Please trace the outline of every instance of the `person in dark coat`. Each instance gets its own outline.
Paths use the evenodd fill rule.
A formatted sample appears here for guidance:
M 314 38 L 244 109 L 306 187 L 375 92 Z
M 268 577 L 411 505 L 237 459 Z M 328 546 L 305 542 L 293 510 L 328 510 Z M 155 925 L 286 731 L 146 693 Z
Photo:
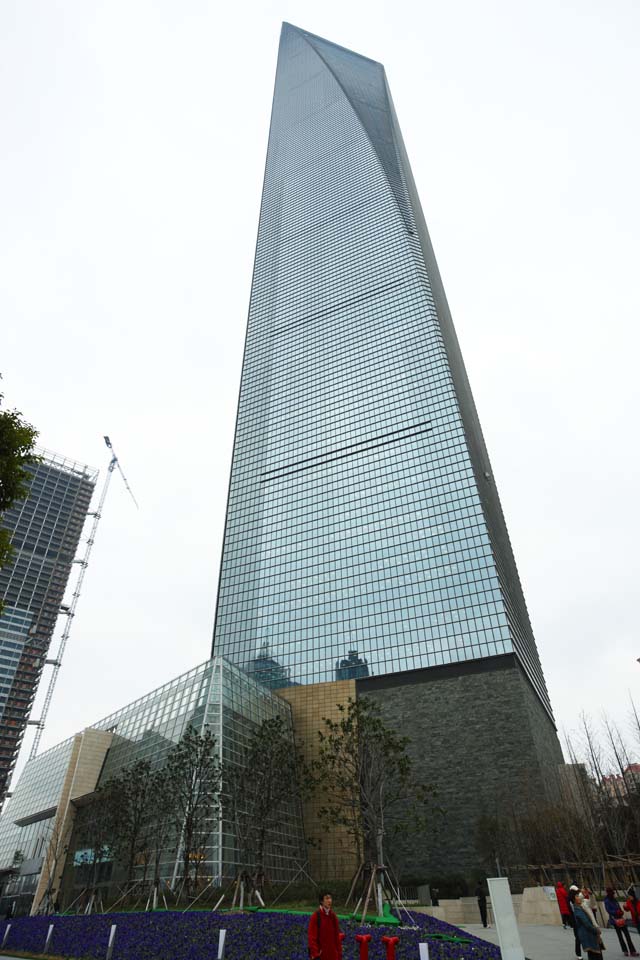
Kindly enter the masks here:
M 308 937 L 309 955 L 312 960 L 342 960 L 342 945 L 338 918 L 332 908 L 332 897 L 331 892 L 320 892 L 320 906 L 311 916 L 308 929 Z
M 562 920 L 563 927 L 565 930 L 568 926 L 572 926 L 571 917 L 571 908 L 569 902 L 569 894 L 561 880 L 556 885 L 556 896 Z
M 483 882 L 479 880 L 474 893 L 477 899 L 482 923 L 485 928 L 487 927 L 487 894 Z
M 576 922 L 576 930 L 581 946 L 585 949 L 590 960 L 602 960 L 602 954 L 600 934 L 599 929 L 592 921 L 583 908 L 583 903 L 584 897 L 579 891 L 575 897 L 573 905 L 575 924 Z
M 627 927 L 623 912 L 612 888 L 608 887 L 606 890 L 606 896 L 603 902 L 605 909 L 609 919 L 609 925 L 615 929 L 619 942 L 622 951 L 625 956 L 637 957 L 639 955 L 636 950 Z
M 579 892 L 579 889 L 576 884 L 572 884 L 569 889 L 569 903 L 571 911 L 571 917 L 570 922 L 574 935 L 574 948 L 576 958 L 582 958 L 582 949 L 581 942 L 578 936 L 577 927 L 574 911 L 575 903 L 575 899 Z

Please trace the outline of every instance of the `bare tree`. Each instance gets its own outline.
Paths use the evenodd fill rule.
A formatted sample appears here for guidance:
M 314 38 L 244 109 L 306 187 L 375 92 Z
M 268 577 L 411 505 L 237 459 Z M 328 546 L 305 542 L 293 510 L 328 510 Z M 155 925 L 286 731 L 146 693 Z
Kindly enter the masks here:
M 220 818 L 221 765 L 217 753 L 215 735 L 207 728 L 202 735 L 193 726 L 189 726 L 180 741 L 169 754 L 166 767 L 167 784 L 172 798 L 172 809 L 176 831 L 180 837 L 183 885 L 188 897 L 196 889 L 206 854 L 206 847 L 214 826 Z
M 157 812 L 154 784 L 151 774 L 151 766 L 148 760 L 141 759 L 124 768 L 118 776 L 108 781 L 112 807 L 111 816 L 112 828 L 111 847 L 113 855 L 125 868 L 126 873 L 125 890 L 129 890 L 133 881 L 135 868 L 141 861 L 146 864 L 151 824 Z
M 98 887 L 102 880 L 103 867 L 114 860 L 111 845 L 114 831 L 113 822 L 114 800 L 110 786 L 99 787 L 89 799 L 78 807 L 75 822 L 76 849 L 75 854 L 77 864 L 82 870 L 87 897 L 85 912 L 92 913 L 96 905 L 103 906 Z
M 382 913 L 382 886 L 388 879 L 385 868 L 385 843 L 389 836 L 426 831 L 429 816 L 434 810 L 432 789 L 416 780 L 411 759 L 407 752 L 410 740 L 397 734 L 386 725 L 377 704 L 368 697 L 355 698 L 349 698 L 346 705 L 337 705 L 341 715 L 337 721 L 324 717 L 324 729 L 319 732 L 319 753 L 312 765 L 314 785 L 327 799 L 318 812 L 328 830 L 340 824 L 352 838 L 360 863 L 368 865 L 363 872 L 364 877 L 368 871 L 369 885 L 364 897 L 365 911 L 370 895 L 376 893 L 378 912 Z
M 288 806 L 299 806 L 302 792 L 300 773 L 301 760 L 297 757 L 292 737 L 285 726 L 281 716 L 262 721 L 231 763 L 225 763 L 223 771 L 224 792 L 227 816 L 234 826 L 240 867 L 241 902 L 243 902 L 244 884 L 250 882 L 249 899 L 255 894 L 263 902 L 263 884 L 269 852 L 278 838 L 278 827 L 282 822 Z
M 53 894 L 58 868 L 64 861 L 69 845 L 69 829 L 62 818 L 54 816 L 45 850 L 42 874 L 47 875 L 47 884 L 37 908 L 34 912 L 40 914 L 51 914 L 55 908 L 55 904 Z
M 149 852 L 153 875 L 152 879 L 153 887 L 152 903 L 153 907 L 157 906 L 158 894 L 161 883 L 161 865 L 163 853 L 167 850 L 171 839 L 176 833 L 175 795 L 166 768 L 155 770 L 151 777 L 153 793 L 156 801 L 155 814 L 150 822 L 149 839 Z

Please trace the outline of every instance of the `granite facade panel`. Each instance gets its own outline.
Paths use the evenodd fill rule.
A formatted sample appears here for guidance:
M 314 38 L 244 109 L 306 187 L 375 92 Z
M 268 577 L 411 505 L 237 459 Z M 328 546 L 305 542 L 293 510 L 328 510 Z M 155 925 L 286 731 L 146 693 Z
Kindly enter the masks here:
M 431 876 L 457 873 L 472 878 L 483 865 L 477 846 L 477 825 L 480 817 L 504 814 L 514 805 L 553 801 L 558 782 L 558 766 L 564 762 L 555 728 L 513 654 L 482 662 L 357 680 L 358 696 L 367 695 L 378 703 L 389 726 L 412 739 L 409 749 L 419 780 L 434 786 L 443 815 L 434 817 L 432 829 L 421 838 L 413 835 L 406 841 L 398 841 L 389 857 L 402 876 L 427 879 Z

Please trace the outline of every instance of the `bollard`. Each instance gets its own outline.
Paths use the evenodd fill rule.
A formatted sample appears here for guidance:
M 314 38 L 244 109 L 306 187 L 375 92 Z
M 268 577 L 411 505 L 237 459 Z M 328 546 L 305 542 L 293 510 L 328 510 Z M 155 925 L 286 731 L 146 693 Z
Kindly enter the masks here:
M 395 936 L 383 936 L 381 941 L 385 944 L 386 952 L 386 960 L 395 960 L 395 956 L 396 946 L 399 942 L 399 937 Z
M 341 945 L 343 945 L 343 943 L 346 937 L 346 934 L 341 932 L 339 934 L 339 940 Z
M 224 960 L 225 947 L 226 935 L 226 929 L 221 929 L 219 933 L 219 942 L 218 947 L 217 960 Z
M 110 930 L 108 945 L 107 949 L 106 960 L 111 960 L 114 948 L 115 938 L 117 925 L 112 923 Z
M 355 939 L 359 944 L 359 956 L 360 960 L 368 960 L 369 950 L 369 943 L 372 938 L 372 934 L 356 934 Z
M 11 923 L 9 923 L 6 928 L 4 934 L 2 942 L 1 947 L 4 948 L 8 939 L 9 933 L 11 929 Z
M 46 954 L 48 951 L 53 932 L 54 926 L 53 924 L 49 925 L 47 934 L 43 951 L 42 952 Z
M 429 960 L 429 949 L 428 944 L 424 943 L 419 943 L 419 952 L 420 960 Z
M 488 885 L 499 944 L 501 957 L 505 960 L 526 960 L 520 938 L 520 933 L 515 916 L 508 878 L 488 878 Z

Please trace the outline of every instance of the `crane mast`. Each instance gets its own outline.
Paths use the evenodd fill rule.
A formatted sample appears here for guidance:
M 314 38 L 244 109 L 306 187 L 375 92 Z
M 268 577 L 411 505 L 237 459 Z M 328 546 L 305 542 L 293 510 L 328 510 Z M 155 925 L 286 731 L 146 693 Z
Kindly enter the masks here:
M 82 557 L 76 559 L 72 562 L 80 567 L 70 604 L 62 607 L 61 611 L 67 618 L 55 657 L 45 660 L 45 666 L 52 665 L 52 672 L 50 676 L 39 720 L 28 720 L 28 725 L 36 727 L 36 733 L 31 748 L 29 759 L 33 759 L 37 755 L 42 735 L 55 689 L 63 657 L 71 631 L 74 618 L 88 564 L 95 541 L 98 525 L 101 518 L 107 494 L 114 471 L 117 467 L 122 477 L 125 486 L 137 508 L 139 507 L 116 455 L 109 437 L 104 436 L 105 444 L 111 452 L 111 457 L 96 509 L 86 514 L 93 519 Z

